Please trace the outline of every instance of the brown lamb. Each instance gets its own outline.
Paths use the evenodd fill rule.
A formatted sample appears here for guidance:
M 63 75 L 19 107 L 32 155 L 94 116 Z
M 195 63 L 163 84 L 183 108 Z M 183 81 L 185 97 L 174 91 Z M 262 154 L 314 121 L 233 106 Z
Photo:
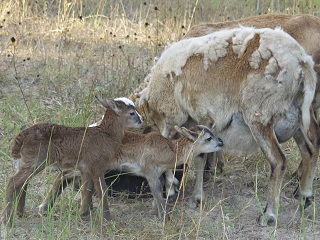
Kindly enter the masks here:
M 175 127 L 181 136 L 178 140 L 171 140 L 164 137 L 158 132 L 153 132 L 146 134 L 142 134 L 126 131 L 122 144 L 115 159 L 109 164 L 110 169 L 124 170 L 138 176 L 146 177 L 156 204 L 159 218 L 164 217 L 166 207 L 162 192 L 162 186 L 160 180 L 162 174 L 169 169 L 173 169 L 177 166 L 186 163 L 189 158 L 195 158 L 195 165 L 199 164 L 196 157 L 201 154 L 213 152 L 221 150 L 223 144 L 222 140 L 213 135 L 210 129 L 204 126 L 197 126 L 191 131 L 185 128 Z M 52 189 L 47 197 L 39 208 L 39 213 L 43 213 L 48 210 L 48 205 L 53 205 L 55 200 L 61 192 L 62 182 L 71 177 L 70 172 L 62 172 L 56 179 Z M 195 187 L 200 188 L 197 192 L 202 192 L 202 185 Z M 91 202 L 92 193 L 89 198 Z
M 114 160 L 124 136 L 124 127 L 139 127 L 142 121 L 140 116 L 133 105 L 122 99 L 108 100 L 102 100 L 98 99 L 106 109 L 106 112 L 100 126 L 88 128 L 89 127 L 71 127 L 49 123 L 37 124 L 20 132 L 14 140 L 12 151 L 13 158 L 19 160 L 20 164 L 18 172 L 12 177 L 9 180 L 6 191 L 6 204 L 3 216 L 3 222 L 11 226 L 14 215 L 13 205 L 17 200 L 17 213 L 19 216 L 23 215 L 26 194 L 28 183 L 32 178 L 47 166 L 53 165 L 63 170 L 76 169 L 80 171 L 83 184 L 81 191 L 81 206 L 79 211 L 80 215 L 87 215 L 89 211 L 89 189 L 94 186 L 102 205 L 102 212 L 104 219 L 111 220 L 107 199 L 107 187 L 104 180 L 104 174 L 108 168 L 109 164 Z

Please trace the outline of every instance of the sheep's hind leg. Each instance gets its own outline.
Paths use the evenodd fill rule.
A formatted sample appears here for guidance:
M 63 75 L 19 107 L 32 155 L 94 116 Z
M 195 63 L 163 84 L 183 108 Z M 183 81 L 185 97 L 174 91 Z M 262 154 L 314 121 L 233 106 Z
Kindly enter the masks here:
M 314 114 L 311 114 L 311 118 L 308 136 L 311 146 L 308 146 L 304 135 L 299 128 L 298 132 L 293 136 L 299 148 L 301 156 L 301 161 L 298 172 L 300 183 L 297 187 L 294 193 L 294 198 L 299 198 L 303 204 L 300 209 L 308 207 L 311 203 L 311 198 L 313 193 L 312 188 L 313 182 L 315 175 L 319 153 L 319 149 L 318 142 L 320 133 L 319 132 L 319 127 L 315 118 Z
M 267 204 L 262 214 L 259 218 L 258 221 L 261 226 L 265 226 L 270 225 L 276 221 L 276 209 L 279 208 L 279 202 L 281 187 L 283 180 L 286 168 L 286 159 L 280 148 L 279 144 L 276 138 L 274 131 L 273 124 L 269 123 L 269 124 L 265 126 L 259 123 L 255 122 L 255 123 L 248 124 L 253 135 L 256 141 L 267 158 L 269 162 L 271 171 L 269 185 L 268 195 L 267 200 Z

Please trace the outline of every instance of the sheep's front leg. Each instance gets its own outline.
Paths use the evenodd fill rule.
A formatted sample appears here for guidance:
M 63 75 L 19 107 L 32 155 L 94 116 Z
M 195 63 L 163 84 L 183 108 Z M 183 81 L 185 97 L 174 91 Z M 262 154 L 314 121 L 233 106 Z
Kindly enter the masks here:
M 80 189 L 81 191 L 81 205 L 79 211 L 80 216 L 84 217 L 85 216 L 89 214 L 91 204 L 92 204 L 93 187 L 93 183 L 91 178 L 89 174 L 81 172 L 81 180 L 82 184 Z
M 158 216 L 161 220 L 161 218 L 165 218 L 166 206 L 165 201 L 162 194 L 162 185 L 160 179 L 160 178 L 157 174 L 151 173 L 150 173 L 146 176 L 145 176 L 147 180 L 155 202 L 157 207 L 158 212 Z
M 269 162 L 271 169 L 267 202 L 267 204 L 262 215 L 258 219 L 260 225 L 265 226 L 269 225 L 276 221 L 276 210 L 279 206 L 279 200 L 281 188 L 286 168 L 286 159 L 284 155 L 280 149 L 280 147 L 275 135 L 273 125 L 271 123 L 265 126 L 260 123 L 255 122 L 255 123 L 248 124 L 253 135 L 257 143 L 267 158 Z
M 299 168 L 298 175 L 299 173 L 300 184 L 297 188 L 294 194 L 296 198 L 301 197 L 304 203 L 304 208 L 309 206 L 311 203 L 310 197 L 311 197 L 313 193 L 312 188 L 313 182 L 315 175 L 319 153 L 318 141 L 319 135 L 319 127 L 314 115 L 311 111 L 311 118 L 308 136 L 306 136 L 309 138 L 311 145 L 310 147 L 306 142 L 305 136 L 303 134 L 300 129 L 295 133 L 294 138 L 299 148 L 301 156 L 301 162 Z
M 104 174 L 102 174 L 98 177 L 93 177 L 93 181 L 95 189 L 99 198 L 101 207 L 102 208 L 102 212 L 104 219 L 108 220 L 109 222 L 111 219 L 112 221 L 110 212 L 107 198 L 108 196 L 107 190 L 107 186 L 104 178 Z

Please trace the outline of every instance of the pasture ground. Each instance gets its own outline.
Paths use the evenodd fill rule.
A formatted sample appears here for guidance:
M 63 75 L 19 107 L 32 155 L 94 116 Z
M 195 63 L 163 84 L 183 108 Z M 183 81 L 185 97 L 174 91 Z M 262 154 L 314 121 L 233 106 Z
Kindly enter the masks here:
M 84 126 L 99 119 L 103 111 L 102 107 L 94 101 L 94 94 L 106 97 L 128 96 L 141 83 L 153 64 L 153 59 L 161 53 L 168 42 L 178 41 L 192 25 L 207 21 L 224 21 L 252 15 L 274 12 L 294 14 L 307 13 L 318 15 L 320 1 L 241 1 L 225 1 L 209 0 L 197 1 L 181 0 L 172 2 L 168 0 L 156 1 L 78 1 L 74 0 L 38 1 L 10 1 L 1 1 L 0 8 L 0 163 L 0 212 L 5 205 L 5 188 L 9 178 L 15 173 L 14 164 L 10 156 L 11 141 L 21 128 L 40 122 L 48 121 L 73 126 Z M 33 179 L 29 185 L 24 218 L 15 218 L 14 228 L 10 230 L 1 224 L 0 239 L 291 239 L 320 239 L 320 195 L 319 170 L 314 185 L 314 202 L 305 212 L 301 221 L 294 219 L 299 202 L 291 197 L 298 181 L 292 176 L 299 164 L 300 158 L 296 145 L 291 141 L 281 146 L 288 159 L 288 167 L 281 194 L 281 204 L 278 210 L 279 216 L 275 226 L 260 227 L 256 220 L 265 203 L 268 183 L 269 169 L 264 157 L 260 154 L 248 157 L 227 156 L 223 174 L 207 173 L 204 188 L 207 197 L 203 205 L 196 209 L 190 209 L 186 204 L 192 190 L 194 179 L 192 165 L 187 174 L 184 186 L 176 203 L 170 205 L 172 212 L 171 220 L 165 224 L 157 219 L 156 210 L 152 208 L 152 198 L 129 199 L 126 194 L 108 198 L 114 221 L 109 223 L 95 219 L 95 212 L 87 219 L 81 219 L 78 214 L 78 204 L 79 194 L 68 188 L 48 214 L 40 217 L 37 213 L 37 207 L 45 197 L 57 172 L 56 170 L 49 168 Z

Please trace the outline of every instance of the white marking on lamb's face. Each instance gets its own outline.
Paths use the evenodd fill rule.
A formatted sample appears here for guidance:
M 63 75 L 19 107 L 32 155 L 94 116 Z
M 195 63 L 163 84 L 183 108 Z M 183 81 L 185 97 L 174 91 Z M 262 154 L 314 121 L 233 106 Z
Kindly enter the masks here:
M 132 102 L 133 101 L 129 99 L 124 97 L 121 97 L 113 99 L 116 101 L 121 101 L 127 105 L 135 106 L 136 105 Z
M 121 101 L 126 104 L 126 105 L 135 107 L 135 105 L 132 100 L 129 99 L 125 97 L 121 97 L 113 99 L 116 101 Z M 136 109 L 135 111 L 139 118 L 141 122 L 143 122 L 143 118 L 142 117 L 138 112 Z

